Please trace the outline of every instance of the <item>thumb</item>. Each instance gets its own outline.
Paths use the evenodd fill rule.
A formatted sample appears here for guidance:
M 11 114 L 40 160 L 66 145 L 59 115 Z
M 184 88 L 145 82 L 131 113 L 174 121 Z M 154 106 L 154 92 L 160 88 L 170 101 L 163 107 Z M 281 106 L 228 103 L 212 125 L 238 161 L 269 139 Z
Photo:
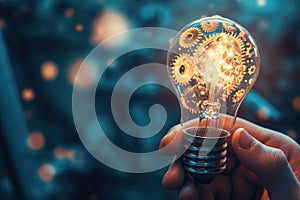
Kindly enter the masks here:
M 269 195 L 271 199 L 297 199 L 298 195 L 300 195 L 299 183 L 293 172 L 283 151 L 277 148 L 270 147 L 263 144 L 250 135 L 245 129 L 239 127 L 234 133 L 232 137 L 232 145 L 235 152 L 242 165 L 257 175 L 261 180 L 264 186 L 268 191 Z

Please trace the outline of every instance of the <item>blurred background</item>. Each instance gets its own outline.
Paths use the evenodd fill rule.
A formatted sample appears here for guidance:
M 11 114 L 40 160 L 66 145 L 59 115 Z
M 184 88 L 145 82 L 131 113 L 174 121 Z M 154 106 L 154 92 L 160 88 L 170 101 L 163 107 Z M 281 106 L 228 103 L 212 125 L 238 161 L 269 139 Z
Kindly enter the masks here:
M 218 14 L 233 19 L 246 27 L 256 40 L 261 54 L 261 72 L 258 80 L 239 111 L 239 116 L 288 135 L 299 142 L 300 136 L 300 15 L 298 11 L 300 2 L 296 0 L 237 0 L 233 1 L 217 0 L 156 1 L 102 0 L 30 0 L 26 1 L 16 0 L 0 0 L 0 27 L 2 34 L 0 41 L 0 99 L 1 116 L 0 177 L 0 199 L 86 199 L 90 200 L 103 199 L 166 199 L 176 198 L 178 192 L 165 190 L 160 183 L 166 168 L 146 174 L 131 174 L 116 171 L 102 164 L 90 155 L 81 142 L 75 129 L 71 107 L 72 88 L 76 72 L 84 58 L 98 43 L 115 34 L 132 28 L 153 26 L 179 30 L 188 23 L 203 16 Z M 167 123 L 160 133 L 148 139 L 136 139 L 125 134 L 115 125 L 110 108 L 110 97 L 116 81 L 127 71 L 138 65 L 153 62 L 165 64 L 166 52 L 151 49 L 129 52 L 111 63 L 98 85 L 96 97 L 96 108 L 99 120 L 111 140 L 120 147 L 135 152 L 146 152 L 157 149 L 160 140 L 170 127 L 178 123 L 180 118 L 179 104 L 171 92 L 157 85 L 145 86 L 138 89 L 132 98 L 130 110 L 133 119 L 140 125 L 149 124 L 148 111 L 150 106 L 156 103 L 164 105 L 168 113 Z M 90 83 L 81 82 L 74 87 L 90 88 Z M 135 84 L 135 80 L 131 79 L 129 84 Z

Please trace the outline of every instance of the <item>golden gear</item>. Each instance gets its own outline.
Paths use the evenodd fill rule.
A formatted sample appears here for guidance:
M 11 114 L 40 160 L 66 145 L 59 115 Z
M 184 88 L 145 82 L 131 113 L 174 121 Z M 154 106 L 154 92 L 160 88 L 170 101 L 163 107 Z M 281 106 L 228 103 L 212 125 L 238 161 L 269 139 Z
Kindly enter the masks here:
M 203 21 L 202 23 L 201 21 L 201 26 L 204 31 L 207 32 L 211 32 L 215 31 L 218 27 L 218 23 L 214 21 Z
M 251 43 L 248 42 L 246 45 L 246 55 L 249 59 L 250 58 L 254 55 L 254 48 Z
M 217 34 L 209 36 L 202 41 L 200 45 L 195 51 L 193 55 L 198 63 L 200 69 L 198 70 L 202 73 L 198 74 L 203 77 L 205 72 L 201 67 L 202 65 L 204 66 L 213 64 L 219 72 L 221 80 L 225 90 L 227 97 L 240 85 L 244 78 L 244 74 L 246 73 L 246 64 L 245 59 L 243 55 L 245 54 L 245 49 L 243 41 L 234 33 L 229 33 L 224 32 Z M 207 77 L 206 73 L 204 77 Z
M 232 98 L 232 102 L 236 103 L 237 102 L 241 100 L 245 94 L 245 89 L 241 89 L 239 90 L 234 94 Z
M 191 62 L 192 62 L 192 57 L 187 54 L 182 54 L 180 55 L 175 57 L 171 65 L 171 71 L 172 79 L 174 80 L 175 84 L 182 85 L 187 85 L 194 75 L 194 67 Z
M 195 85 L 192 87 L 188 88 L 182 92 L 181 101 L 182 103 L 184 108 L 188 110 L 192 113 L 197 114 L 195 113 L 200 114 L 200 110 L 199 108 L 201 104 L 204 100 L 207 100 L 209 95 L 208 92 L 207 88 L 201 85 Z
M 235 28 L 232 24 L 224 22 L 222 24 L 224 29 L 229 32 L 233 32 L 237 30 L 236 27 Z
M 192 47 L 198 43 L 202 34 L 201 30 L 199 28 L 193 27 L 184 31 L 181 36 L 179 40 L 179 42 L 180 46 L 184 48 L 188 48 Z
M 251 65 L 253 66 L 250 66 L 248 70 L 248 74 L 251 75 L 255 72 L 256 68 L 255 65 Z

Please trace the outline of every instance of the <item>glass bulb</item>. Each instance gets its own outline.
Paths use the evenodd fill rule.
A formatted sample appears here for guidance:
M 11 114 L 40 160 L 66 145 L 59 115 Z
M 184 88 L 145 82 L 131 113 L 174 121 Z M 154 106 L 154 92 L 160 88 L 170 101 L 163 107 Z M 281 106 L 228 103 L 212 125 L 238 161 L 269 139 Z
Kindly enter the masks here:
M 260 59 L 258 49 L 252 37 L 247 30 L 235 22 L 231 20 L 218 16 L 202 18 L 192 22 L 179 31 L 172 43 L 169 50 L 167 59 L 168 73 L 177 93 L 181 108 L 181 127 L 184 133 L 186 140 L 186 151 L 183 157 L 183 162 L 185 170 L 198 182 L 202 184 L 209 183 L 217 173 L 224 171 L 226 167 L 226 138 L 230 135 L 229 132 L 234 125 L 238 109 L 246 95 L 253 85 L 257 78 L 260 65 Z

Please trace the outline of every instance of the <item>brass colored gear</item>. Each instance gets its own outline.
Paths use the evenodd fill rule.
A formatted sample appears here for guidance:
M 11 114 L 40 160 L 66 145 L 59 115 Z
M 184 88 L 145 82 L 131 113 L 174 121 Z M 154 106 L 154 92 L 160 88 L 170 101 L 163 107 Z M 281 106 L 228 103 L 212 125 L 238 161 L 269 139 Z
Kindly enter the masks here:
M 181 54 L 177 56 L 176 56 L 173 61 L 171 65 L 171 74 L 172 78 L 177 85 L 187 85 L 194 75 L 194 67 L 192 63 L 192 59 L 190 55 L 186 54 Z
M 224 29 L 229 32 L 233 32 L 237 30 L 237 28 L 233 26 L 233 25 L 229 23 L 223 22 L 222 24 Z
M 245 94 L 245 89 L 241 89 L 237 91 L 236 91 L 232 98 L 232 102 L 236 103 L 237 102 L 241 100 Z
M 248 42 L 246 45 L 246 55 L 249 59 L 250 58 L 254 55 L 254 48 L 252 44 Z
M 253 65 L 249 67 L 248 70 L 248 74 L 251 75 L 255 72 L 256 68 L 255 65 Z
M 215 21 L 203 21 L 202 23 L 201 21 L 201 26 L 204 31 L 207 32 L 211 32 L 215 31 L 218 27 L 218 23 Z
M 193 27 L 186 30 L 182 33 L 180 38 L 179 41 L 180 46 L 184 48 L 188 48 L 192 47 L 198 43 L 201 37 L 202 33 L 200 29 L 196 27 Z
M 191 113 L 200 114 L 200 106 L 204 100 L 207 100 L 209 95 L 208 93 L 208 89 L 205 87 L 201 85 L 195 85 L 192 87 L 190 87 L 183 91 L 181 98 L 181 102 L 182 102 L 184 108 L 190 111 Z

